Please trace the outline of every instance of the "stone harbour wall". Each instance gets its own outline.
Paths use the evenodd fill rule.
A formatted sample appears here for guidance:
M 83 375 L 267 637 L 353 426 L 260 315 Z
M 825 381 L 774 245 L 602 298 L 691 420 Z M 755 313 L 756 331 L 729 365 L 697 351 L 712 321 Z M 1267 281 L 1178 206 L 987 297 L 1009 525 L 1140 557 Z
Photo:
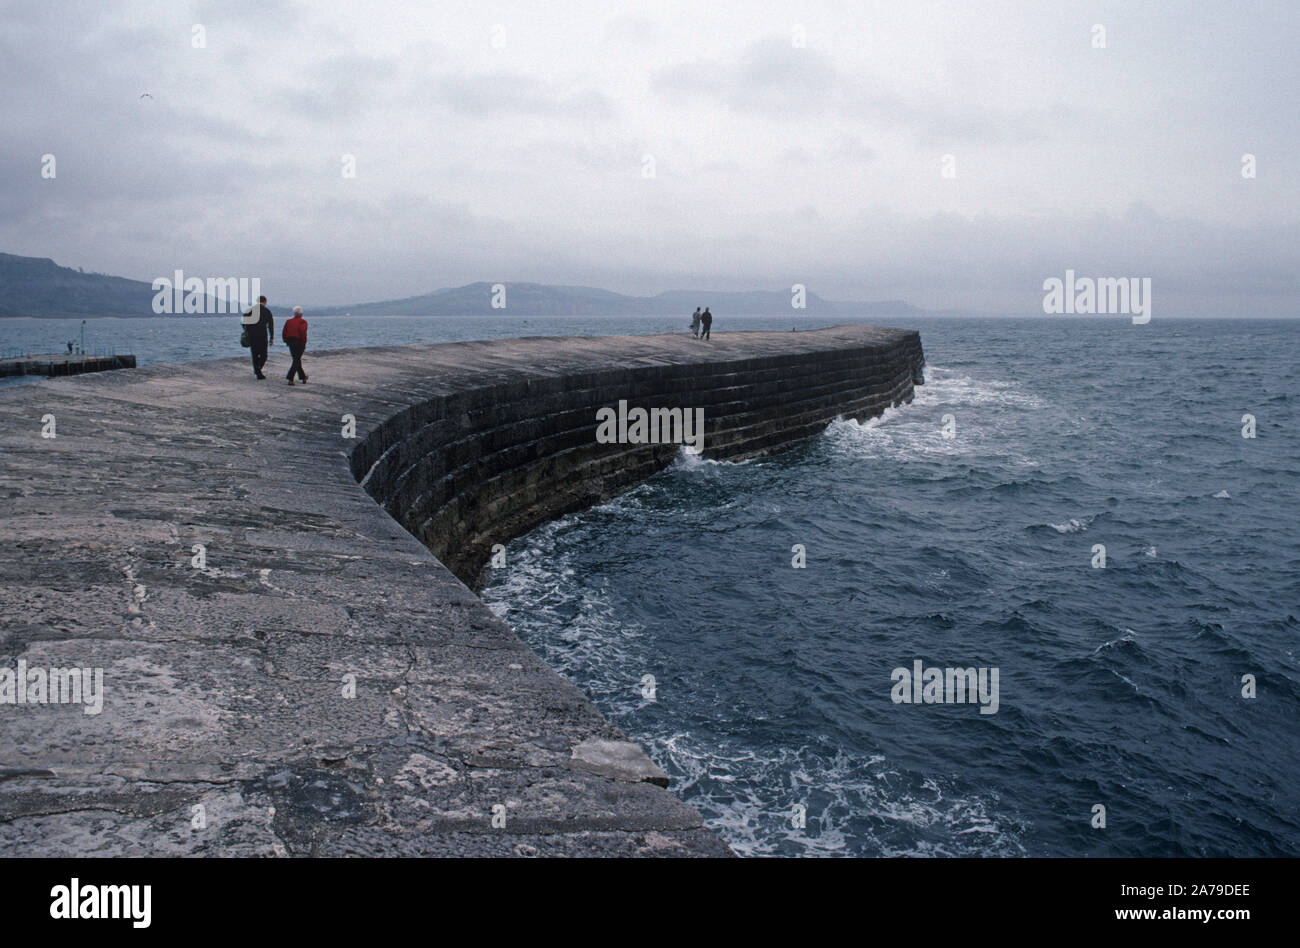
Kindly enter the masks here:
M 492 549 L 547 519 L 600 501 L 673 462 L 677 445 L 597 444 L 594 412 L 621 399 L 640 407 L 703 407 L 706 458 L 751 458 L 814 435 L 837 415 L 865 418 L 910 398 L 924 361 L 917 333 L 856 326 L 797 333 L 719 333 L 708 343 L 684 335 L 525 339 L 306 353 L 307 386 L 286 387 L 284 348 L 274 346 L 267 381 L 255 381 L 246 359 L 154 366 L 54 380 L 0 390 L 0 503 L 5 549 L 0 568 L 0 856 L 730 855 L 727 846 L 668 788 L 665 775 L 575 687 L 542 662 L 471 590 Z M 41 684 L 51 670 L 73 668 L 102 681 L 98 708 Z M 19 670 L 29 679 L 22 704 L 15 700 Z

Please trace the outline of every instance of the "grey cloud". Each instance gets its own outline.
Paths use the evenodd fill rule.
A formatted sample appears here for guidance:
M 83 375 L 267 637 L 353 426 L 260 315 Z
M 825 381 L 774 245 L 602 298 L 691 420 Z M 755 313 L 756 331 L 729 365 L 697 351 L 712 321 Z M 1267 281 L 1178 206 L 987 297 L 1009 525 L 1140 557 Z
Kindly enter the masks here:
M 659 30 L 654 21 L 647 16 L 629 13 L 619 13 L 607 20 L 602 31 L 603 39 L 608 42 L 640 46 L 650 45 L 658 38 Z
M 880 81 L 837 68 L 826 53 L 814 48 L 795 48 L 788 38 L 768 38 L 749 45 L 734 62 L 697 61 L 661 68 L 651 78 L 652 87 L 664 97 L 711 97 L 732 111 L 757 113 L 788 121 L 810 120 L 829 113 L 907 128 L 918 141 L 928 145 L 950 141 L 985 143 L 1034 141 L 1046 137 L 1054 124 L 1070 118 L 1061 106 L 1032 109 L 1001 109 L 971 101 L 954 102 L 933 94 L 904 96 Z
M 748 48 L 735 66 L 728 99 L 733 108 L 773 111 L 802 108 L 817 112 L 831 106 L 838 90 L 847 83 L 846 77 L 837 70 L 826 55 L 817 50 L 793 47 L 787 38 L 759 41 Z
M 578 117 L 602 120 L 613 117 L 616 111 L 611 100 L 601 93 L 591 90 L 570 94 L 558 93 L 539 80 L 520 74 L 497 73 L 468 76 L 445 76 L 437 81 L 437 101 L 458 114 L 476 117 L 516 114 L 559 117 Z
M 734 84 L 734 69 L 728 65 L 717 61 L 695 60 L 658 68 L 650 77 L 651 87 L 665 98 L 684 97 L 723 97 Z
M 326 114 L 345 117 L 382 106 L 393 98 L 393 89 L 401 77 L 400 69 L 391 61 L 368 55 L 352 53 L 331 56 L 319 62 L 306 64 L 294 76 L 294 87 L 279 93 L 280 104 L 289 111 L 311 116 Z

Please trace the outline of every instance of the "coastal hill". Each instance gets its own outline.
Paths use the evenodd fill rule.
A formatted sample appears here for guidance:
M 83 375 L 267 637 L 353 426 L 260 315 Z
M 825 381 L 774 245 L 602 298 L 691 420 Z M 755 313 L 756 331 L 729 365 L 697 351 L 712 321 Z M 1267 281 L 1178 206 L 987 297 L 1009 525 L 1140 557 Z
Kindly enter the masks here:
M 61 266 L 49 258 L 39 258 L 0 253 L 0 317 L 74 318 L 155 316 L 153 302 L 157 294 L 152 283 Z M 205 311 L 213 314 L 227 312 L 213 297 L 206 297 Z M 177 298 L 168 301 L 174 306 Z
M 527 283 L 506 283 L 505 308 L 493 308 L 493 283 L 479 282 L 400 299 L 346 305 L 309 307 L 312 315 L 498 316 L 503 315 L 689 315 L 696 306 L 708 306 L 716 313 L 754 315 L 790 315 L 792 311 L 790 288 L 771 291 L 723 292 L 704 290 L 672 290 L 648 297 L 632 296 L 592 287 Z M 60 266 L 50 259 L 0 253 L 0 317 L 154 316 L 152 302 L 156 294 L 150 283 Z M 827 300 L 807 291 L 803 315 L 883 316 L 916 314 L 922 311 L 903 301 L 844 302 Z
M 59 266 L 53 260 L 0 253 L 0 317 L 76 317 L 153 315 L 152 301 L 155 294 L 150 283 Z
M 718 313 L 754 315 L 787 315 L 792 313 L 791 290 L 732 292 L 705 290 L 672 290 L 648 297 L 632 296 L 592 287 L 527 283 L 505 283 L 505 308 L 492 308 L 494 284 L 479 282 L 407 298 L 345 306 L 314 308 L 317 315 L 494 315 L 686 315 L 706 305 Z M 905 315 L 921 312 L 903 301 L 831 302 L 807 291 L 805 315 Z

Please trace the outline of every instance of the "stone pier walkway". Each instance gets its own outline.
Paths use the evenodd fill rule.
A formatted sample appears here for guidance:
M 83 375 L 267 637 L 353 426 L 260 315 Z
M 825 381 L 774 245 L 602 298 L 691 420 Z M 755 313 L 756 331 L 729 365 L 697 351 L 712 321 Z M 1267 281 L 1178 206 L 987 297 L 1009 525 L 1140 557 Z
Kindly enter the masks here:
M 267 381 L 254 381 L 246 359 L 154 366 L 0 390 L 0 505 L 5 553 L 0 565 L 0 855 L 728 855 L 729 850 L 669 788 L 663 774 L 575 688 L 543 663 L 429 550 L 438 549 L 471 584 L 489 537 L 506 541 L 539 520 L 627 484 L 630 467 L 601 454 L 602 473 L 556 459 L 586 457 L 591 436 L 572 436 L 580 408 L 612 395 L 714 399 L 712 438 L 764 430 L 732 451 L 771 451 L 787 436 L 730 404 L 746 377 L 781 380 L 771 397 L 806 404 L 786 439 L 805 437 L 844 403 L 863 416 L 909 395 L 922 359 L 917 334 L 858 326 L 813 332 L 724 334 L 705 344 L 680 335 L 516 340 L 311 353 L 304 359 L 311 383 L 289 389 L 285 349 L 274 347 Z M 36 670 L 73 669 L 102 670 L 102 703 L 38 703 L 82 683 L 59 671 L 43 687 Z M 662 450 L 642 449 L 636 470 L 637 477 L 670 461 Z M 29 679 L 24 703 L 5 703 L 5 670 L 12 702 L 20 662 Z M 526 515 L 501 492 L 532 484 Z M 559 490 L 585 476 L 597 494 Z M 856 390 L 827 378 L 862 378 Z M 680 381 L 710 378 L 708 392 Z

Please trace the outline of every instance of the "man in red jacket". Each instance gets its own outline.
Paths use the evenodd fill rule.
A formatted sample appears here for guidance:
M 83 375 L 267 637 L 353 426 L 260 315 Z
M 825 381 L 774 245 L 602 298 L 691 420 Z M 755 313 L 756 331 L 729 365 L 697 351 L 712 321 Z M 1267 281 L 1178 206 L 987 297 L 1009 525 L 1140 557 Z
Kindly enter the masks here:
M 292 356 L 292 363 L 287 375 L 288 385 L 295 385 L 294 379 L 295 373 L 300 377 L 303 383 L 307 383 L 308 377 L 301 366 L 301 358 L 305 350 L 308 324 L 302 315 L 303 311 L 300 306 L 294 306 L 292 318 L 283 325 L 282 332 L 282 338 L 288 347 Z

